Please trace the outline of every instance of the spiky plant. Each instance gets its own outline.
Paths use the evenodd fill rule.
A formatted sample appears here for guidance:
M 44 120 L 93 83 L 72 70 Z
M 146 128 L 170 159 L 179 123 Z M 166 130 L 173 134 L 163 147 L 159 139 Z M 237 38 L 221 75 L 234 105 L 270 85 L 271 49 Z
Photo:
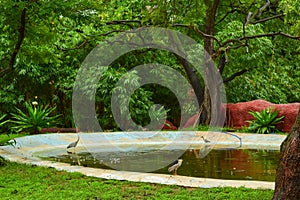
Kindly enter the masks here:
M 56 107 L 50 108 L 48 105 L 44 106 L 35 105 L 31 106 L 28 102 L 25 102 L 25 107 L 27 111 L 27 113 L 25 113 L 21 110 L 17 108 L 17 113 L 12 114 L 13 118 L 14 119 L 10 121 L 15 125 L 12 127 L 14 131 L 18 132 L 25 131 L 29 132 L 31 134 L 36 134 L 40 133 L 42 128 L 53 126 L 54 126 L 59 123 L 58 122 L 58 117 L 61 115 L 50 116 L 52 112 L 56 109 Z
M 0 127 L 2 126 L 9 121 L 8 120 L 5 121 L 2 121 L 8 115 L 4 114 L 4 115 L 0 116 Z M 2 122 L 1 121 L 2 121 Z
M 251 114 L 255 119 L 251 121 L 246 121 L 250 123 L 247 129 L 250 131 L 253 131 L 257 133 L 265 134 L 265 133 L 269 134 L 270 133 L 274 133 L 279 131 L 276 127 L 276 126 L 278 123 L 282 123 L 283 121 L 284 116 L 278 117 L 279 110 L 274 110 L 270 108 L 268 108 L 258 112 L 250 111 L 249 114 Z

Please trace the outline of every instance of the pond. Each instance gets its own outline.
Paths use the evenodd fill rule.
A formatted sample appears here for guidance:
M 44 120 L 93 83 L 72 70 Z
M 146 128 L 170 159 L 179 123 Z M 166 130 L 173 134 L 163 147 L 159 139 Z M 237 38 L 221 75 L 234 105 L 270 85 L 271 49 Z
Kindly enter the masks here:
M 275 181 L 275 175 L 280 153 L 278 150 L 239 149 L 229 150 L 212 150 L 208 155 L 203 158 L 200 155 L 199 149 L 188 149 L 182 154 L 183 164 L 177 171 L 178 175 L 194 177 L 211 178 L 237 180 L 248 180 L 271 181 Z M 88 167 L 107 169 L 115 169 L 127 171 L 138 171 L 136 166 L 131 167 L 128 163 L 133 160 L 139 157 L 142 157 L 145 152 L 141 151 L 121 152 L 105 152 L 93 153 L 91 154 L 87 152 L 73 153 L 66 153 L 58 155 L 46 157 L 39 156 L 43 159 L 61 162 L 69 163 L 72 165 L 78 165 Z M 139 164 L 138 168 L 143 169 L 154 163 L 160 163 L 165 157 L 169 155 L 171 156 L 183 150 L 162 150 L 152 151 L 152 157 Z M 168 166 L 163 167 L 151 173 L 170 174 L 168 171 Z M 107 161 L 111 162 L 109 166 L 106 165 Z M 160 159 L 159 155 L 163 155 Z

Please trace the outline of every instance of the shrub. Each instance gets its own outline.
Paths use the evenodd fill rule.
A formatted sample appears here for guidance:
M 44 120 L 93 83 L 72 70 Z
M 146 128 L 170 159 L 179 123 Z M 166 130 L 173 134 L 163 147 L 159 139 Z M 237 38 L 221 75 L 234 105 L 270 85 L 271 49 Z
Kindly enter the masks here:
M 0 127 L 4 125 L 7 121 L 5 121 L 1 122 L 6 116 L 6 114 L 5 114 L 1 116 L 0 115 Z
M 8 120 L 3 121 L 4 119 L 7 115 L 5 114 L 1 116 L 0 117 L 0 132 L 3 132 L 3 128 L 6 123 L 10 121 Z
M 57 107 L 50 108 L 48 105 L 44 106 L 35 105 L 31 106 L 29 103 L 25 102 L 25 107 L 27 110 L 27 114 L 24 113 L 24 112 L 17 108 L 17 113 L 13 113 L 12 115 L 14 120 L 9 120 L 14 124 L 16 124 L 11 128 L 16 132 L 27 131 L 31 134 L 36 134 L 40 133 L 41 129 L 44 128 L 52 126 L 58 124 L 58 117 L 61 115 L 50 116 L 50 115 L 56 108 Z
M 279 111 L 277 110 L 273 111 L 273 110 L 269 108 L 258 112 L 250 111 L 249 114 L 251 114 L 255 119 L 251 121 L 246 121 L 250 123 L 248 127 L 246 128 L 250 131 L 254 131 L 254 132 L 263 134 L 268 133 L 266 134 L 278 132 L 280 131 L 276 128 L 276 124 L 284 122 L 281 120 L 285 117 L 284 116 L 278 117 L 278 115 Z

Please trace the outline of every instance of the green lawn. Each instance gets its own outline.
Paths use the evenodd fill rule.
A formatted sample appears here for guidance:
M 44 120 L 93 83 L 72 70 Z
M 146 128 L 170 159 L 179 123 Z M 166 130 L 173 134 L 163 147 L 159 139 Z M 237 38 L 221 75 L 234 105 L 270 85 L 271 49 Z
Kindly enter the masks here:
M 213 188 L 209 189 L 197 188 L 189 188 L 146 183 L 140 183 L 125 181 L 108 180 L 92 177 L 88 177 L 78 173 L 70 173 L 63 171 L 58 171 L 52 168 L 39 167 L 11 162 L 7 162 L 5 165 L 0 167 L 0 192 L 2 200 L 7 199 L 44 199 L 102 199 L 158 199 L 176 199 L 180 200 L 185 199 L 217 199 L 221 200 L 228 199 L 247 199 L 251 200 L 256 199 L 271 199 L 273 192 L 272 190 L 257 190 L 242 188 Z

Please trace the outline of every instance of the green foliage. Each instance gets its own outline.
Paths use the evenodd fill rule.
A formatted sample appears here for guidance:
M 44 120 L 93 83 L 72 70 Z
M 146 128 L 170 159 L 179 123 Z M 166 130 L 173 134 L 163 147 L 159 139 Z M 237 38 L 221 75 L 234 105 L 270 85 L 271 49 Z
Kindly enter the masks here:
M 279 3 L 280 5 L 280 7 L 285 14 L 286 15 L 285 22 L 287 24 L 288 24 L 292 25 L 291 29 L 294 34 L 299 35 L 300 33 L 300 15 L 299 11 L 300 3 L 299 1 L 287 0 L 283 0 Z M 299 48 L 298 49 L 299 51 Z
M 25 131 L 29 132 L 31 134 L 36 134 L 40 133 L 41 129 L 44 128 L 52 126 L 58 124 L 58 119 L 59 115 L 51 116 L 52 112 L 56 109 L 56 107 L 50 108 L 47 104 L 46 106 L 42 106 L 36 105 L 38 106 L 32 106 L 27 102 L 25 102 L 25 107 L 27 111 L 27 114 L 25 113 L 21 110 L 17 108 L 17 113 L 12 113 L 13 118 L 14 119 L 9 121 L 15 125 L 12 126 L 12 130 L 18 133 L 18 132 Z
M 14 139 L 10 139 L 12 140 L 8 140 L 4 142 L 0 142 L 0 146 L 10 145 L 14 147 L 15 147 L 16 143 L 16 140 Z
M 163 106 L 162 106 L 158 108 L 156 107 L 158 106 L 151 106 L 149 111 L 149 115 L 151 119 L 155 121 L 159 121 L 163 119 L 166 119 L 167 115 L 167 113 L 171 110 L 169 109 L 165 110 Z
M 6 114 L 3 115 L 2 116 L 0 116 L 0 130 L 3 125 L 8 122 L 7 120 L 6 121 L 2 121 L 7 116 Z M 2 121 L 2 122 L 1 121 Z
M 249 112 L 255 119 L 251 121 L 246 121 L 250 123 L 247 129 L 250 131 L 255 131 L 256 133 L 267 134 L 278 132 L 278 129 L 276 128 L 276 124 L 284 122 L 281 120 L 285 117 L 284 116 L 278 117 L 279 110 L 278 112 L 278 110 L 273 111 L 272 109 L 268 108 L 269 109 L 265 109 L 259 112 L 252 112 L 254 111 Z
M 24 133 L 20 134 L 5 133 L 1 133 L 3 134 L 0 134 L 0 146 L 9 145 L 15 146 L 16 145 L 16 141 L 15 138 L 20 137 L 27 136 L 27 134 L 22 134 Z
M 253 64 L 249 59 L 248 64 L 243 64 L 249 71 L 241 76 L 226 84 L 226 94 L 229 102 L 235 102 L 248 101 L 258 99 L 263 99 L 273 103 L 279 103 L 300 102 L 300 67 L 297 63 L 299 62 L 299 56 L 290 55 L 293 49 L 299 48 L 291 41 L 287 41 L 279 38 L 274 41 L 275 46 L 285 46 L 285 48 L 278 49 L 274 47 L 274 52 L 270 55 L 267 51 L 264 56 L 259 56 Z M 239 63 L 234 64 L 231 61 L 224 73 L 227 75 L 239 70 L 241 67 Z M 239 62 L 243 62 L 242 58 Z M 240 88 L 242 84 L 243 89 Z
M 112 106 L 111 97 L 114 91 L 117 96 L 119 107 L 117 111 L 119 119 L 123 120 L 127 120 L 131 118 L 139 125 L 144 125 L 148 119 L 148 111 L 150 107 L 153 103 L 151 100 L 152 92 L 140 86 L 140 77 L 138 76 L 136 71 L 127 72 L 127 71 L 124 67 L 120 66 L 121 67 L 112 67 L 103 73 L 101 77 L 98 85 L 93 86 L 97 88 L 96 101 L 96 110 L 98 114 L 98 118 L 103 129 L 116 129 L 117 126 L 113 118 L 112 113 Z M 120 86 L 115 86 L 122 77 L 126 79 L 124 83 L 126 87 Z M 132 95 L 129 95 L 131 91 L 131 88 L 139 88 L 134 91 Z M 129 115 L 124 116 L 127 112 L 129 108 Z M 87 87 L 92 87 L 89 83 Z
M 191 37 L 203 45 L 203 35 L 186 27 L 172 26 L 175 24 L 192 25 L 203 31 L 205 26 L 207 7 L 214 1 L 165 1 L 161 0 L 145 1 L 129 0 L 121 1 L 114 0 L 104 1 L 86 0 L 52 1 L 41 0 L 37 1 L 15 1 L 1 0 L 0 15 L 0 72 L 9 67 L 12 56 L 19 38 L 20 22 L 22 10 L 26 7 L 25 36 L 11 71 L 0 78 L 0 113 L 12 113 L 14 107 L 18 107 L 26 101 L 31 102 L 36 95 L 43 104 L 57 105 L 62 118 L 62 126 L 72 126 L 72 110 L 71 106 L 72 90 L 77 72 L 88 53 L 102 41 L 122 31 L 149 25 L 171 28 Z M 236 39 L 240 42 L 230 43 L 222 47 L 222 54 L 226 51 L 228 59 L 222 76 L 225 78 L 243 69 L 248 69 L 246 73 L 225 84 L 228 102 L 247 101 L 260 98 L 276 103 L 300 102 L 300 71 L 299 40 L 292 40 L 282 36 L 270 37 L 261 37 L 247 40 L 249 50 L 247 54 L 245 46 L 237 47 L 246 41 L 237 39 L 243 37 L 243 26 L 247 12 L 255 13 L 266 1 L 220 1 L 215 18 L 214 36 L 222 43 L 231 39 Z M 105 129 L 115 129 L 116 125 L 111 115 L 110 97 L 112 89 L 120 77 L 134 66 L 146 63 L 160 63 L 170 66 L 186 76 L 185 71 L 173 54 L 161 51 L 147 50 L 129 52 L 112 63 L 113 70 L 107 72 L 101 78 L 97 87 L 96 109 L 101 126 Z M 286 15 L 260 23 L 249 23 L 245 28 L 245 36 L 249 36 L 280 31 L 294 35 L 299 35 L 300 25 L 298 8 L 300 1 L 286 0 L 280 0 L 272 3 L 255 21 L 282 14 Z M 160 103 L 170 110 L 168 117 L 172 122 L 179 123 L 180 110 L 175 98 L 167 89 L 146 86 L 136 91 L 130 100 L 130 116 L 139 124 L 144 125 L 149 122 L 148 111 L 152 104 Z M 158 72 L 164 80 L 169 78 L 167 73 Z M 136 81 L 132 74 L 130 84 Z M 218 47 L 215 42 L 215 51 Z
M 5 132 L 7 128 L 6 124 L 7 125 L 9 121 L 10 120 L 4 120 L 5 117 L 7 117 L 7 114 L 2 114 L 4 115 L 0 116 L 0 133 L 3 132 Z

